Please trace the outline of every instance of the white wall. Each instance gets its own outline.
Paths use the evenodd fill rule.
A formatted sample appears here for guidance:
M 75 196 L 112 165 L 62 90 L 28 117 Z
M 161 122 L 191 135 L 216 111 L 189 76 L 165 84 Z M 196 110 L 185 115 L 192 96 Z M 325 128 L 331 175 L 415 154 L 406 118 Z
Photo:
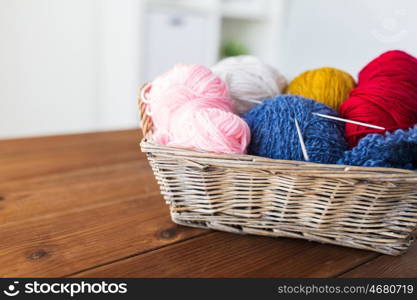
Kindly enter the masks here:
M 135 96 L 140 80 L 140 48 L 139 37 L 142 0 L 0 0 L 0 137 L 10 137 L 85 131 L 118 128 L 132 127 L 137 125 Z
M 413 0 L 289 0 L 286 21 L 284 44 L 285 62 L 282 68 L 285 74 L 292 77 L 305 70 L 327 65 L 341 68 L 356 76 L 358 72 L 368 61 L 384 51 L 391 49 L 402 49 L 417 56 L 417 20 L 415 16 L 417 12 L 417 1 Z
M 98 56 L 99 54 L 98 78 L 99 82 L 98 91 L 99 114 L 97 124 L 99 129 L 113 129 L 137 127 L 139 123 L 136 99 L 137 99 L 137 94 L 143 79 L 143 38 L 142 29 L 144 26 L 144 12 L 145 0 L 97 0 L 99 4 L 101 11 L 99 23 L 100 38 Z
M 35 135 L 54 134 L 137 127 L 138 123 L 136 100 L 138 86 L 142 81 L 147 61 L 146 54 L 152 55 L 152 48 L 145 52 L 146 46 L 143 39 L 146 35 L 145 0 L 0 0 L 0 138 Z M 268 51 L 259 51 L 267 61 L 273 62 L 289 79 L 305 70 L 327 65 L 344 69 L 354 75 L 371 59 L 385 50 L 400 48 L 417 56 L 417 20 L 414 16 L 417 11 L 417 0 L 281 0 L 277 6 L 285 9 L 283 13 L 276 12 L 262 20 L 254 20 L 244 23 L 252 25 L 251 30 L 240 30 L 240 35 L 249 38 L 248 42 Z M 209 3 L 218 3 L 213 0 L 176 0 L 202 7 Z M 271 30 L 259 32 L 257 22 L 269 25 Z M 259 43 L 259 37 L 269 37 L 276 34 L 276 38 L 268 38 L 271 43 Z M 172 3 L 173 0 L 151 0 L 155 2 Z M 161 40 L 166 39 L 161 32 Z

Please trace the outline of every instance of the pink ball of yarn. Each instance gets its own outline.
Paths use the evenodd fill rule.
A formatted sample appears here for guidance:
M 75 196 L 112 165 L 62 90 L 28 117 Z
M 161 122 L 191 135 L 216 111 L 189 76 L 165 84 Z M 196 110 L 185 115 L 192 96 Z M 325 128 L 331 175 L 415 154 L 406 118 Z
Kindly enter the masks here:
M 154 127 L 153 139 L 157 143 L 164 145 L 218 153 L 236 153 L 241 154 L 246 153 L 246 148 L 250 140 L 250 129 L 244 120 L 232 113 L 232 101 L 226 83 L 212 73 L 210 69 L 200 65 L 192 64 L 178 64 L 172 69 L 156 79 L 143 90 L 142 98 L 147 105 L 147 113 L 151 116 Z
M 246 153 L 246 149 L 250 139 L 250 129 L 246 122 L 235 114 L 216 108 L 205 108 L 195 109 L 195 107 L 185 107 L 180 113 L 178 117 L 172 125 L 170 138 L 166 145 L 176 147 L 182 147 L 196 150 L 220 153 L 235 153 L 242 154 Z
M 147 105 L 147 113 L 151 116 L 154 127 L 153 139 L 157 143 L 164 145 L 218 153 L 237 153 L 242 154 L 246 152 L 246 148 L 250 140 L 250 129 L 244 120 L 232 113 L 233 104 L 226 83 L 204 66 L 192 64 L 177 64 L 169 71 L 155 79 L 151 84 L 144 88 L 142 97 Z
M 160 131 L 168 133 L 171 126 L 172 121 L 176 116 L 176 112 L 181 106 L 190 101 L 199 101 L 201 107 L 215 107 L 227 111 L 232 111 L 232 104 L 226 84 L 218 77 L 213 74 L 211 70 L 201 65 L 193 64 L 177 64 L 170 70 L 153 81 L 147 89 L 145 96 L 146 102 L 148 106 L 148 114 L 151 115 L 154 126 Z

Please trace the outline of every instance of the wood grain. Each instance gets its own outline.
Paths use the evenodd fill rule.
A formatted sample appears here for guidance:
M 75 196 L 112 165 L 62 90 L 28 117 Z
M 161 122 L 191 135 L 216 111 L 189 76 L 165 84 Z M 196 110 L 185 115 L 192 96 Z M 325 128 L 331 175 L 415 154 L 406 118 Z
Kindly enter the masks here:
M 408 252 L 401 256 L 391 257 L 393 256 L 381 256 L 367 263 L 344 274 L 340 277 L 350 278 L 363 277 L 374 277 L 378 278 L 391 277 L 397 278 L 401 277 L 406 278 L 417 278 L 417 244 L 415 243 L 410 248 Z
M 140 135 L 135 131 L 120 131 L 106 134 L 102 133 L 69 136 L 34 138 L 30 139 L 8 140 L 0 141 L 0 182 L 26 178 L 37 176 L 61 173 L 82 168 L 93 167 L 99 167 L 108 164 L 136 160 L 144 157 L 144 154 L 140 152 L 139 143 Z
M 5 242 L 0 245 L 0 261 L 2 276 L 63 276 L 101 264 L 137 253 L 142 252 L 202 233 L 203 230 L 185 228 L 173 225 L 169 218 L 168 211 L 159 195 L 142 197 L 138 196 L 131 199 L 118 199 L 112 202 L 79 208 L 75 208 L 69 211 L 54 215 L 18 223 L 5 224 L 0 227 L 0 235 Z
M 32 218 L 44 217 L 51 214 L 57 214 L 73 209 L 120 199 L 158 192 L 158 187 L 150 169 L 146 167 L 146 160 L 139 160 L 130 162 L 120 163 L 108 166 L 84 169 L 53 175 L 36 177 L 23 180 L 18 180 L 4 184 L 0 183 L 0 194 L 3 199 L 0 203 L 0 225 L 11 222 L 27 221 Z
M 30 153 L 34 154 L 46 151 L 50 151 L 54 152 L 58 150 L 69 148 L 77 148 L 81 151 L 86 145 L 99 143 L 102 144 L 114 144 L 116 147 L 118 143 L 126 145 L 126 142 L 130 143 L 134 141 L 139 142 L 142 136 L 142 135 L 139 129 L 133 130 L 122 130 L 99 132 L 76 134 L 71 134 L 50 136 L 10 139 L 0 139 L 0 155 L 7 154 L 17 155 Z
M 325 277 L 334 276 L 379 255 L 375 253 L 334 246 L 322 245 L 305 241 L 283 238 L 276 239 L 264 237 L 235 235 L 227 233 L 216 232 L 210 234 L 134 257 L 118 262 L 97 268 L 75 275 L 79 277 L 105 277 L 109 276 L 122 277 Z
M 140 151 L 138 144 L 138 135 L 136 131 L 123 131 L 118 132 L 0 141 L 0 238 L 0 254 L 1 276 L 64 276 L 100 265 L 206 233 L 207 231 L 177 226 L 170 221 L 168 209 L 159 193 L 158 187 L 144 155 Z

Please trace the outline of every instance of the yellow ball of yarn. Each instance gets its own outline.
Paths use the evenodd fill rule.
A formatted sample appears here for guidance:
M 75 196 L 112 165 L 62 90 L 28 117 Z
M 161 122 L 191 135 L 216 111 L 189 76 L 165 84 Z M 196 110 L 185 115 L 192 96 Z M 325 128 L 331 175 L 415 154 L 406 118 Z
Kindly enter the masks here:
M 317 101 L 325 104 L 337 110 L 338 110 L 343 101 L 348 98 L 350 92 L 356 85 L 355 81 L 350 74 L 339 69 L 328 67 L 321 68 L 315 69 L 304 72 L 292 80 L 288 86 L 286 91 L 287 93 L 313 99 Z

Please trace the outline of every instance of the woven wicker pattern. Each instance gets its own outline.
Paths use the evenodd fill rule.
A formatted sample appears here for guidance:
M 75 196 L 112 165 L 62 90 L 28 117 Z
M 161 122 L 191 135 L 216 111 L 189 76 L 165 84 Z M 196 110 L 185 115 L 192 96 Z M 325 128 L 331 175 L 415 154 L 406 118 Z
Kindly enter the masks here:
M 143 132 L 145 137 L 141 144 L 142 151 L 146 152 L 150 163 L 163 195 L 170 208 L 172 220 L 182 225 L 213 229 L 238 233 L 244 233 L 277 237 L 291 237 L 375 251 L 392 255 L 398 255 L 406 251 L 412 241 L 412 233 L 417 225 L 417 172 L 399 169 L 359 167 L 321 164 L 293 161 L 276 160 L 246 155 L 225 155 L 186 150 L 157 145 L 148 138 L 152 127 L 152 122 L 146 114 L 144 105 L 139 99 L 139 105 Z

